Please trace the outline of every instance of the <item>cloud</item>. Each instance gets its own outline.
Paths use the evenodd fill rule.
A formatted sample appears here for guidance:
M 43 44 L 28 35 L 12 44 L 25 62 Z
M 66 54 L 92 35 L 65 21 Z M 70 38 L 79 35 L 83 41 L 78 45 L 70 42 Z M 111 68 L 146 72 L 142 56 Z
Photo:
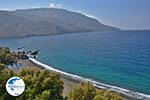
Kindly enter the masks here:
M 61 9 L 62 8 L 62 4 L 58 4 L 50 3 L 47 5 L 51 8 L 57 8 Z
M 85 13 L 83 13 L 85 16 L 96 19 L 98 18 L 96 16 Z
M 84 13 L 86 12 L 82 12 L 78 10 L 68 10 L 70 11 L 80 13 L 86 16 L 94 19 L 99 19 L 95 16 L 90 14 Z M 51 8 L 60 8 L 58 9 L 65 8 L 61 5 L 63 4 L 58 4 L 50 3 L 47 5 Z
M 91 18 L 98 19 L 96 16 L 89 14 L 87 14 L 87 13 L 76 10 L 75 11 L 75 12 L 80 13 L 86 16 Z

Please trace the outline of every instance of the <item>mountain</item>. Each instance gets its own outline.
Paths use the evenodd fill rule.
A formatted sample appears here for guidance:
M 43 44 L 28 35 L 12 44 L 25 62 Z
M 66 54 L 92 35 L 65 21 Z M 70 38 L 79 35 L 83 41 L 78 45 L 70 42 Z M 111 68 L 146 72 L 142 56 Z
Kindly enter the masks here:
M 101 23 L 95 19 L 88 17 L 82 14 L 76 12 L 72 12 L 64 9 L 48 8 L 37 8 L 33 9 L 29 9 L 10 11 L 0 11 L 0 37 L 7 37 L 24 36 L 41 35 L 60 34 L 66 33 L 85 32 L 104 31 L 112 31 L 119 30 L 117 28 L 105 25 Z

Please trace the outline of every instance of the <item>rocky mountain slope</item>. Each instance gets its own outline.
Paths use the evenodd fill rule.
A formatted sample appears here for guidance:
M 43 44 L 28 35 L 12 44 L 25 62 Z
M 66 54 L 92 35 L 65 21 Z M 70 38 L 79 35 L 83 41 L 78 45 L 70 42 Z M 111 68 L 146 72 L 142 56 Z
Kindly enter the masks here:
M 119 29 L 109 26 L 107 26 L 101 23 L 95 19 L 91 18 L 79 13 L 69 11 L 64 9 L 48 8 L 36 8 L 34 9 L 29 9 L 10 11 L 0 11 L 0 37 L 8 37 L 23 36 L 42 35 L 59 34 L 68 33 L 85 32 L 104 31 L 114 31 Z

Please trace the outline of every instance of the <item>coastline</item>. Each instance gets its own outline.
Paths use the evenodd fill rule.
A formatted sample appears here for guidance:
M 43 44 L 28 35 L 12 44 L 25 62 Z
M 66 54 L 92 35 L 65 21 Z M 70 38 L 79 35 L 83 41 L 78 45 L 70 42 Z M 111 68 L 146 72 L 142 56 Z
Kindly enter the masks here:
M 103 89 L 111 91 L 113 91 L 120 94 L 122 96 L 123 100 L 150 100 L 150 95 L 146 95 L 141 93 L 135 92 L 125 89 L 119 87 L 113 86 L 106 84 L 95 81 L 85 78 L 81 77 L 77 75 L 75 75 L 61 71 L 54 68 L 48 65 L 46 65 L 40 62 L 35 59 L 31 58 L 29 58 L 29 60 L 22 61 L 21 63 L 22 67 L 20 68 L 15 69 L 15 71 L 19 71 L 21 69 L 25 67 L 37 67 L 41 69 L 45 69 L 55 72 L 60 73 L 62 81 L 64 82 L 64 85 L 63 96 L 67 96 L 70 92 L 74 86 L 75 85 L 78 83 L 83 82 L 90 82 L 97 88 Z
M 29 35 L 15 36 L 11 36 L 1 37 L 0 35 L 0 39 L 4 39 L 17 38 L 22 38 L 31 37 L 44 36 L 51 36 L 64 35 L 73 34 L 77 34 L 84 33 L 82 34 L 87 33 L 101 32 L 112 32 L 123 31 L 127 31 L 129 30 L 125 30 L 119 29 L 120 30 L 106 31 L 89 31 L 85 32 L 87 31 L 83 32 L 70 32 L 58 34 L 53 34 L 55 33 L 51 34 L 33 34 Z M 132 31 L 131 29 L 130 31 Z M 133 31 L 134 31 L 134 30 L 133 29 Z M 136 30 L 135 29 L 135 31 L 136 31 Z M 142 31 L 142 30 L 141 29 L 141 31 Z M 149 31 L 149 30 L 148 29 L 148 31 Z
M 69 79 L 61 75 L 61 79 L 64 83 L 63 95 L 64 97 L 68 95 L 73 88 L 75 84 L 76 85 L 78 83 L 80 83 L 74 80 Z M 44 67 L 40 66 L 35 63 L 31 62 L 33 61 L 28 60 L 24 60 L 20 62 L 21 66 L 19 67 L 20 66 L 16 67 L 18 66 L 13 66 L 13 70 L 16 72 L 20 71 L 22 68 L 35 67 L 37 67 L 41 69 L 46 69 Z

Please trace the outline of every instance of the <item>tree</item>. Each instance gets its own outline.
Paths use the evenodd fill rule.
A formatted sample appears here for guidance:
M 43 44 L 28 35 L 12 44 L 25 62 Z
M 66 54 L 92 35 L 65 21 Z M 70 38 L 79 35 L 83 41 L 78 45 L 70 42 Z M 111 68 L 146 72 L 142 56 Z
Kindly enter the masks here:
M 2 63 L 0 63 L 0 70 L 4 69 L 6 65 Z
M 96 94 L 93 100 L 122 100 L 121 96 L 118 94 L 114 92 L 104 90 L 100 89 L 99 88 L 96 92 Z
M 81 83 L 77 85 L 76 85 L 74 89 L 73 89 L 69 95 L 68 100 L 92 100 L 94 98 L 96 91 L 96 90 L 92 84 L 88 83 Z
M 25 100 L 23 99 L 30 100 L 63 100 L 62 91 L 63 93 L 63 81 L 61 81 L 60 76 L 60 74 L 51 72 L 46 70 L 42 70 L 38 68 L 34 67 L 32 68 L 26 68 L 21 70 L 20 72 L 16 73 L 11 70 L 7 69 L 8 70 L 1 70 L 0 76 L 0 100 Z M 23 94 L 18 97 L 14 97 L 8 94 L 5 89 L 6 81 L 13 76 L 18 76 L 24 80 L 26 87 L 26 88 Z
M 91 83 L 81 83 L 79 84 L 72 90 L 67 99 L 70 100 L 122 100 L 120 96 L 116 93 L 105 90 L 100 89 L 96 89 Z
M 15 62 L 15 56 L 10 52 L 9 48 L 5 47 L 0 47 L 0 63 L 8 65 L 9 64 L 11 64 Z
M 13 76 L 17 76 L 16 75 L 12 70 L 6 69 L 8 70 L 0 70 L 0 100 L 14 100 L 14 97 L 11 96 L 7 93 L 5 88 L 7 80 L 11 77 Z

